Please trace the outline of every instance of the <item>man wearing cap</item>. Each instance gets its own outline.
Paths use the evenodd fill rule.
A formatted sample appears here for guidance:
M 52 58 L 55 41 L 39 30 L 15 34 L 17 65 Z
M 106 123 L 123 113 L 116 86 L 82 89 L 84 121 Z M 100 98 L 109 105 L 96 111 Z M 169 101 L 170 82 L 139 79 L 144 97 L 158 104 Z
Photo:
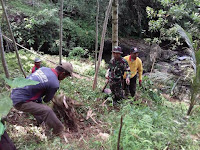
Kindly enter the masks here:
M 139 83 L 140 87 L 142 83 L 142 79 L 143 69 L 142 62 L 140 58 L 138 56 L 139 51 L 138 50 L 136 47 L 132 47 L 130 50 L 130 55 L 129 55 L 123 58 L 127 61 L 130 68 L 131 75 L 130 76 L 130 85 L 127 85 L 125 81 L 124 82 L 125 95 L 129 94 L 127 92 L 129 86 L 129 90 L 132 97 L 134 97 L 135 96 L 136 86 L 137 72 L 139 75 Z M 125 72 L 124 76 L 124 80 L 125 80 L 127 75 L 126 74 Z
M 34 67 L 32 69 L 32 74 L 34 72 L 41 67 L 41 60 L 39 58 L 35 58 L 34 63 Z
M 126 81 L 128 85 L 130 81 L 129 78 L 129 76 L 130 73 L 128 64 L 126 60 L 121 57 L 122 52 L 123 54 L 121 47 L 117 46 L 113 48 L 112 54 L 113 52 L 113 57 L 110 61 L 109 65 L 109 69 L 107 70 L 106 77 L 108 80 L 110 87 L 111 90 L 113 95 L 113 102 L 115 103 L 122 99 L 123 97 L 123 93 L 122 84 L 124 72 L 126 72 L 128 75 L 126 77 Z
M 33 115 L 36 119 L 37 121 L 44 122 L 51 128 L 53 128 L 53 133 L 57 135 L 59 135 L 63 133 L 64 127 L 60 120 L 57 118 L 55 114 L 51 108 L 44 104 L 42 104 L 42 100 L 46 103 L 50 101 L 54 96 L 54 95 L 59 88 L 60 81 L 66 78 L 67 77 L 72 75 L 73 69 L 72 64 L 67 62 L 60 65 L 58 65 L 55 69 L 51 68 L 43 67 L 37 70 L 28 77 L 26 78 L 32 80 L 40 82 L 36 85 L 32 85 L 26 86 L 22 88 L 16 88 L 12 90 L 11 94 L 11 98 L 14 106 L 17 110 L 29 113 Z

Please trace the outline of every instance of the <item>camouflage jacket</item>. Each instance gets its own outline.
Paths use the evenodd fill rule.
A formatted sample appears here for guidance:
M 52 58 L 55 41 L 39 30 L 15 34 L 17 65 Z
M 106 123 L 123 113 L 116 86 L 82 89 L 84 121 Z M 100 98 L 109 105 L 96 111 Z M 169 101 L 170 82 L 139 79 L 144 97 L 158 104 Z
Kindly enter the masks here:
M 109 65 L 109 71 L 108 78 L 109 76 L 109 81 L 120 81 L 122 78 L 124 74 L 125 71 L 127 73 L 127 77 L 130 78 L 130 69 L 127 62 L 124 58 L 121 57 L 119 60 L 115 60 L 114 58 L 111 59 Z

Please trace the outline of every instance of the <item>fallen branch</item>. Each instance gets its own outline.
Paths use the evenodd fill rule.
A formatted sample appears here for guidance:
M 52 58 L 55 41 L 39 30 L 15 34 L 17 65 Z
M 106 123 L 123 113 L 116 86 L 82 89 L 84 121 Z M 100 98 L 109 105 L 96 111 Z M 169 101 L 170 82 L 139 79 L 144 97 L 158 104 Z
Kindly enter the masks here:
M 181 75 L 174 84 L 171 90 L 171 95 L 173 95 L 174 91 L 175 88 L 181 77 Z
M 92 117 L 96 115 L 97 114 L 93 113 L 91 108 L 90 107 L 87 113 L 86 119 L 87 121 L 90 117 L 96 125 L 97 124 L 98 124 L 94 118 Z
M 45 60 L 55 65 L 56 65 L 58 64 L 48 59 L 44 58 L 45 57 L 41 55 L 32 50 L 28 49 L 25 47 L 17 43 L 16 44 L 16 45 L 29 52 L 38 56 L 44 60 Z M 6 40 L 10 42 L 12 42 L 12 40 L 6 36 L 2 34 L 2 37 Z M 73 73 L 78 74 L 84 77 L 86 77 L 90 79 L 92 78 L 86 75 L 84 75 L 74 71 Z
M 32 50 L 30 50 L 23 46 L 17 43 L 16 44 L 16 45 L 22 48 L 27 51 L 29 51 L 29 52 L 34 54 L 38 56 L 47 61 L 52 62 L 50 63 L 57 64 L 52 61 L 45 58 L 41 55 Z M 12 40 L 6 36 L 4 35 L 2 35 L 4 39 L 10 42 L 12 42 Z

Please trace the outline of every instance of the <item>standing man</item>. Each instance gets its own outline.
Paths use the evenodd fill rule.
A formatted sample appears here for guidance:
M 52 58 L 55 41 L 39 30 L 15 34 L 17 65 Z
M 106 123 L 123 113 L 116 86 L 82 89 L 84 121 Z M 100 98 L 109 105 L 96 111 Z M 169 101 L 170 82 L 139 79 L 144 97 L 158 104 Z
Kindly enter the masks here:
M 137 72 L 139 75 L 139 83 L 140 87 L 142 84 L 142 80 L 143 68 L 141 59 L 138 56 L 139 52 L 137 48 L 136 47 L 132 47 L 130 50 L 130 55 L 129 55 L 123 58 L 127 61 L 130 68 L 131 75 L 130 76 L 130 84 L 129 86 L 127 85 L 125 81 L 124 81 L 124 87 L 126 96 L 128 93 L 127 94 L 128 87 L 129 87 L 129 90 L 132 97 L 134 97 L 135 96 L 136 88 Z M 127 75 L 126 76 L 126 72 L 124 75 L 124 79 L 125 80 Z
M 32 69 L 32 73 L 33 73 L 38 69 L 41 67 L 41 60 L 39 58 L 35 58 L 34 63 L 34 67 Z
M 129 77 L 130 72 L 127 61 L 121 57 L 122 52 L 123 54 L 121 47 L 117 46 L 113 48 L 112 54 L 113 52 L 113 58 L 110 60 L 109 69 L 107 70 L 106 77 L 109 83 L 111 91 L 112 91 L 113 96 L 113 100 L 114 104 L 121 100 L 124 96 L 123 97 L 123 92 L 122 85 L 124 72 L 128 73 L 127 74 L 126 79 L 126 83 L 129 84 L 130 82 L 130 75 Z
M 28 77 L 26 78 L 32 80 L 40 82 L 36 85 L 32 85 L 26 86 L 22 88 L 16 88 L 12 90 L 11 94 L 11 98 L 14 106 L 17 110 L 29 113 L 33 115 L 36 119 L 41 121 L 42 122 L 44 121 L 49 127 L 53 129 L 53 133 L 57 135 L 62 136 L 64 129 L 64 127 L 60 120 L 57 117 L 51 108 L 46 105 L 41 103 L 43 98 L 43 100 L 46 103 L 50 101 L 54 96 L 54 95 L 59 88 L 60 81 L 72 75 L 73 69 L 72 64 L 67 62 L 60 65 L 58 65 L 55 69 L 51 68 L 43 67 L 37 70 Z

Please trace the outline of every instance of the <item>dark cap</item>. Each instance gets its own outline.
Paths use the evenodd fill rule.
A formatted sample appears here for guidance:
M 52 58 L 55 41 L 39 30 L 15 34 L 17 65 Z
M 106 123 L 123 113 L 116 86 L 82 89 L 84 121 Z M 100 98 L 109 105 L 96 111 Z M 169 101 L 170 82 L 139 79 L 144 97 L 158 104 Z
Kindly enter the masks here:
M 72 64 L 68 62 L 64 62 L 66 63 L 62 63 L 61 65 L 58 65 L 66 71 L 70 73 L 70 76 L 72 76 L 73 68 Z
M 117 53 L 123 54 L 121 47 L 117 46 L 115 46 L 113 50 L 112 51 L 112 52 Z
M 130 53 L 139 53 L 139 51 L 136 47 L 132 47 L 130 50 Z

